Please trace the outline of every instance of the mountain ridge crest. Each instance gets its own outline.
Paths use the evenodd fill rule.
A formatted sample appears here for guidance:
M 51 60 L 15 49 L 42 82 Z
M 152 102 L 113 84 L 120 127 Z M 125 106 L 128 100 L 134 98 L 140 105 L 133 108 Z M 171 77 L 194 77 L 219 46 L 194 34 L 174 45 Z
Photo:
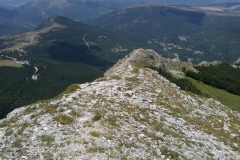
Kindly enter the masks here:
M 2 143 L 0 149 L 3 159 L 19 158 L 40 159 L 52 158 L 81 159 L 116 159 L 121 158 L 134 159 L 138 158 L 163 159 L 239 159 L 239 122 L 240 114 L 231 110 L 215 100 L 188 94 L 159 74 L 155 71 L 135 63 L 133 60 L 140 60 L 149 59 L 151 65 L 154 60 L 161 57 L 151 50 L 138 49 L 120 61 L 101 78 L 89 83 L 72 85 L 62 94 L 54 99 L 43 101 L 18 109 L 13 112 L 5 119 L 0 121 L 0 136 Z M 155 56 L 153 60 L 151 56 Z

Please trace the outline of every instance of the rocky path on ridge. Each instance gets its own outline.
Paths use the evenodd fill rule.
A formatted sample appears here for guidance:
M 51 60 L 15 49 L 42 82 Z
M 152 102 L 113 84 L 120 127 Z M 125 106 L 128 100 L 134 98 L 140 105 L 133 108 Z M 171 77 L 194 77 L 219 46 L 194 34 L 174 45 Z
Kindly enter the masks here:
M 60 95 L 54 99 L 44 101 L 17 109 L 10 113 L 7 118 L 0 121 L 0 158 L 5 159 L 89 159 L 95 160 L 100 159 L 205 159 L 219 159 L 223 160 L 236 159 L 240 159 L 239 146 L 240 114 L 231 110 L 217 101 L 200 97 L 196 95 L 190 95 L 183 91 L 153 70 L 143 67 L 143 60 L 148 64 L 157 65 L 171 63 L 171 65 L 178 64 L 175 60 L 164 59 L 152 50 L 146 50 L 140 49 L 134 51 L 106 72 L 104 76 L 90 83 L 80 84 L 75 84 L 68 89 L 70 92 Z M 158 62 L 162 59 L 161 63 Z

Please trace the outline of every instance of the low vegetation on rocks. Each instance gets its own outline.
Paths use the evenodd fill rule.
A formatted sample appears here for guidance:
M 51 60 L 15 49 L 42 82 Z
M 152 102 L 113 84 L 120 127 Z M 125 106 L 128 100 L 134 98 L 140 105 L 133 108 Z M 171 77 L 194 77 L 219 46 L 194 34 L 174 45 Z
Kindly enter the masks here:
M 191 92 L 198 95 L 202 95 L 203 93 L 192 84 L 192 82 L 186 78 L 179 78 L 175 77 L 170 73 L 166 71 L 161 69 L 162 68 L 158 68 L 150 67 L 151 69 L 155 70 L 161 75 L 168 79 L 170 82 L 174 83 L 182 89 L 182 90 Z M 192 71 L 191 73 L 196 73 Z
M 69 124 L 73 123 L 74 119 L 75 118 L 69 117 L 71 116 L 61 114 L 61 115 L 56 116 L 55 119 L 55 120 L 61 124 L 65 124 L 63 125 L 68 124 Z
M 198 95 L 181 90 L 179 86 L 171 82 L 154 70 L 145 67 L 150 64 L 158 68 L 162 66 L 174 67 L 181 66 L 180 62 L 165 59 L 152 50 L 147 50 L 139 49 L 134 51 L 107 71 L 104 76 L 90 83 L 80 84 L 72 91 L 55 98 L 51 100 L 34 104 L 17 109 L 10 113 L 7 118 L 0 121 L 0 158 L 5 159 L 91 159 L 95 160 L 102 159 L 197 159 L 240 159 L 240 145 L 239 140 L 240 120 L 240 116 L 239 112 L 234 111 L 214 99 Z M 137 63 L 145 61 L 145 65 Z

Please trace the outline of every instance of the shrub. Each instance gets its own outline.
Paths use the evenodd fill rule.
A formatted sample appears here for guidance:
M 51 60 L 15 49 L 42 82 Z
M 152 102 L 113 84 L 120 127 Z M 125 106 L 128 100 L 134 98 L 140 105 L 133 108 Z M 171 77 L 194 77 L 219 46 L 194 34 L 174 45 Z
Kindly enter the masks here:
M 37 107 L 28 107 L 25 109 L 25 113 L 28 114 L 33 112 L 36 108 Z
M 165 148 L 164 148 L 162 149 L 161 150 L 161 155 L 164 155 L 168 158 L 175 160 L 177 160 L 179 156 L 178 153 L 171 151 Z
M 21 142 L 23 141 L 19 138 L 17 139 L 16 140 L 13 144 L 14 147 L 21 148 L 22 147 Z
M 74 118 L 67 115 L 64 115 L 62 114 L 57 116 L 56 115 L 55 120 L 61 124 L 63 124 L 64 125 L 73 123 L 74 119 Z
M 30 126 L 32 124 L 26 123 L 24 123 L 18 131 L 18 134 L 21 135 L 22 135 L 22 134 L 26 128 Z
M 112 79 L 119 80 L 122 78 L 120 77 L 115 75 L 111 77 Z
M 116 125 L 117 119 L 116 117 L 112 116 L 111 116 L 107 118 L 108 123 L 112 125 Z
M 132 73 L 138 73 L 138 68 L 136 67 L 134 67 L 132 71 Z
M 78 89 L 80 89 L 80 86 L 77 84 L 73 84 L 71 85 L 65 89 L 62 93 L 55 97 L 54 99 L 61 97 L 65 94 L 68 94 L 73 92 L 77 90 Z
M 9 136 L 14 132 L 12 131 L 14 130 L 10 129 L 6 131 L 5 136 Z
M 78 89 L 80 89 L 80 86 L 77 84 L 73 84 L 69 86 L 63 93 L 63 94 L 67 94 L 75 91 Z
M 106 149 L 102 147 L 93 146 L 95 147 L 91 147 L 87 149 L 87 150 L 88 153 L 92 153 L 97 152 L 104 153 Z
M 103 112 L 100 110 L 94 110 L 94 114 L 95 114 L 93 118 L 92 119 L 93 122 L 98 121 L 103 117 Z
M 9 123 L 5 120 L 0 123 L 0 128 L 6 127 L 8 124 Z
M 72 110 L 71 113 L 72 116 L 76 117 L 80 116 L 79 112 L 78 112 L 74 109 L 71 107 L 69 108 Z
M 166 71 L 161 69 L 161 68 L 158 69 L 153 67 L 149 67 L 154 70 L 155 70 L 161 75 L 166 78 L 171 82 L 174 83 L 181 88 L 181 89 L 185 91 L 189 91 L 195 94 L 202 95 L 201 91 L 194 86 L 191 81 L 185 78 L 176 78 Z
M 125 80 L 131 82 L 136 83 L 140 83 L 138 79 L 135 77 L 126 77 Z
M 87 152 L 90 153 L 98 152 L 98 147 L 91 147 L 87 149 Z
M 57 107 L 57 105 L 49 106 L 51 105 L 45 107 L 45 113 L 53 114 L 57 112 L 58 105 Z
M 89 134 L 94 137 L 99 137 L 100 135 L 101 134 L 97 131 L 90 131 Z
M 235 69 L 229 65 L 224 63 L 214 66 L 195 66 L 196 69 L 200 71 L 197 73 L 191 71 L 187 71 L 186 74 L 186 76 L 190 77 L 196 80 L 200 81 L 204 83 L 220 89 L 223 89 L 233 94 L 240 95 L 240 69 Z
M 41 138 L 41 141 L 49 143 L 54 141 L 54 137 L 53 137 L 49 135 L 43 135 L 39 138 Z

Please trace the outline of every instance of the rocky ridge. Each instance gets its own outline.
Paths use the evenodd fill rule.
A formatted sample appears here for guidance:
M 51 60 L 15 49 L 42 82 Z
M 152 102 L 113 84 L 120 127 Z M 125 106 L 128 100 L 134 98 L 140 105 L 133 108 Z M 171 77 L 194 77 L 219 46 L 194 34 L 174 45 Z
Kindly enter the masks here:
M 149 64 L 156 67 L 162 67 L 179 65 L 181 61 L 166 59 L 160 56 L 155 51 L 139 49 L 134 51 L 107 71 L 104 76 L 90 83 L 72 85 L 63 93 L 54 99 L 43 101 L 17 109 L 10 113 L 7 118 L 0 121 L 0 159 L 240 159 L 239 137 L 240 121 L 240 114 L 231 110 L 220 103 L 212 99 L 208 99 L 191 94 L 190 95 L 183 91 L 153 70 L 146 68 Z

